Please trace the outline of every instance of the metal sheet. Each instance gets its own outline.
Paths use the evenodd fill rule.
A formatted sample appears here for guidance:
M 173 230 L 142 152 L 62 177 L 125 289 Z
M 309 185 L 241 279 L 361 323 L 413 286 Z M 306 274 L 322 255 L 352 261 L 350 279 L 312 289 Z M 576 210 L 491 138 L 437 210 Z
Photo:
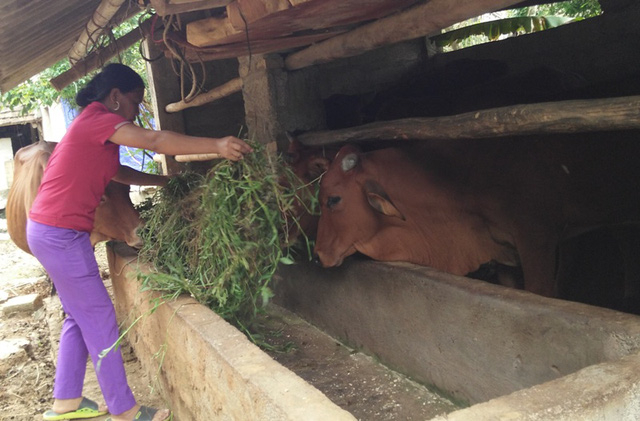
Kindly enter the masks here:
M 49 67 L 67 56 L 72 46 L 100 3 L 100 0 L 1 0 L 0 8 L 0 91 L 5 92 L 11 89 L 21 82 Z M 138 11 L 138 6 L 127 2 L 119 13 L 130 15 Z

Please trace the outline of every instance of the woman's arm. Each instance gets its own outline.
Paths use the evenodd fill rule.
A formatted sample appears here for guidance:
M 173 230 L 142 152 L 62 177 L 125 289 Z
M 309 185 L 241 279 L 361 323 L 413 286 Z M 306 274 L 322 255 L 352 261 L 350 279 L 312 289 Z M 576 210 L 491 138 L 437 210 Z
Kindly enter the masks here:
M 242 140 L 232 136 L 228 136 L 220 138 L 197 137 L 185 135 L 169 131 L 157 131 L 144 129 L 132 124 L 126 124 L 117 129 L 110 139 L 114 143 L 126 146 L 145 149 L 164 154 L 170 155 L 216 153 L 227 159 L 235 161 L 239 160 L 247 153 L 251 152 L 252 148 Z
M 166 176 L 150 174 L 138 171 L 127 166 L 120 165 L 117 173 L 113 178 L 114 181 L 129 185 L 152 186 L 165 186 L 170 178 Z

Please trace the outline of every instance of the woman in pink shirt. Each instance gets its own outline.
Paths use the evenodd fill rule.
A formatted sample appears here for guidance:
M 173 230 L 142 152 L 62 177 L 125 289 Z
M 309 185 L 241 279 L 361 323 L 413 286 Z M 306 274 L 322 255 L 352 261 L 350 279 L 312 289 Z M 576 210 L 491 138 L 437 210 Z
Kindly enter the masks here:
M 65 136 L 52 153 L 30 213 L 27 228 L 27 238 L 31 251 L 47 271 L 55 286 L 66 315 L 61 334 L 54 390 L 54 407 L 43 415 L 44 420 L 92 418 L 110 412 L 112 421 L 160 421 L 169 418 L 169 409 L 158 410 L 138 405 L 128 385 L 120 350 L 112 351 L 102 358 L 96 373 L 106 404 L 101 406 L 82 396 L 87 356 L 91 356 L 95 368 L 100 352 L 112 346 L 119 336 L 114 307 L 102 282 L 89 237 L 96 209 L 108 183 L 111 179 L 127 184 L 164 184 L 166 177 L 144 174 L 120 165 L 118 149 L 120 145 L 150 150 L 168 155 L 210 153 L 216 153 L 235 162 L 251 151 L 250 145 L 233 136 L 218 138 L 194 137 L 167 131 L 146 130 L 133 124 L 144 95 L 144 81 L 131 68 L 120 64 L 109 64 L 78 93 L 75 100 L 83 110 L 70 126 Z

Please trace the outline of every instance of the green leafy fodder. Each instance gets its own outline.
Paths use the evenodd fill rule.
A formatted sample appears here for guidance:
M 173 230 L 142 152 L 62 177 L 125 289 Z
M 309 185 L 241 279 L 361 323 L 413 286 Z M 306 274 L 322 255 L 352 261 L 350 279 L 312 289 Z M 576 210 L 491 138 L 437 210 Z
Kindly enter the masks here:
M 141 214 L 147 223 L 142 235 L 145 244 L 140 253 L 141 258 L 152 263 L 156 271 L 139 274 L 145 288 L 162 291 L 169 296 L 188 294 L 243 330 L 249 329 L 254 318 L 273 295 L 269 286 L 279 263 L 291 263 L 290 248 L 293 240 L 290 235 L 297 223 L 294 206 L 302 202 L 310 210 L 313 206 L 313 194 L 280 160 L 255 146 L 256 152 L 248 155 L 240 162 L 223 161 L 214 167 L 204 176 L 188 173 L 174 178 L 151 199 L 152 206 Z

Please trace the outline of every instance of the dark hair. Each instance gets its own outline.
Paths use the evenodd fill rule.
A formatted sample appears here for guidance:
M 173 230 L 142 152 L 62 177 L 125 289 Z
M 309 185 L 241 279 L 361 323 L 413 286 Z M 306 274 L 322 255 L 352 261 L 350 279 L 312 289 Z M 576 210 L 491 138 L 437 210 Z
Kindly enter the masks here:
M 103 68 L 85 87 L 78 92 L 75 99 L 77 104 L 81 107 L 85 107 L 91 103 L 96 101 L 100 101 L 107 97 L 113 88 L 117 88 L 125 94 L 141 87 L 144 88 L 144 82 L 140 76 L 132 69 L 125 65 L 117 63 L 111 63 Z

